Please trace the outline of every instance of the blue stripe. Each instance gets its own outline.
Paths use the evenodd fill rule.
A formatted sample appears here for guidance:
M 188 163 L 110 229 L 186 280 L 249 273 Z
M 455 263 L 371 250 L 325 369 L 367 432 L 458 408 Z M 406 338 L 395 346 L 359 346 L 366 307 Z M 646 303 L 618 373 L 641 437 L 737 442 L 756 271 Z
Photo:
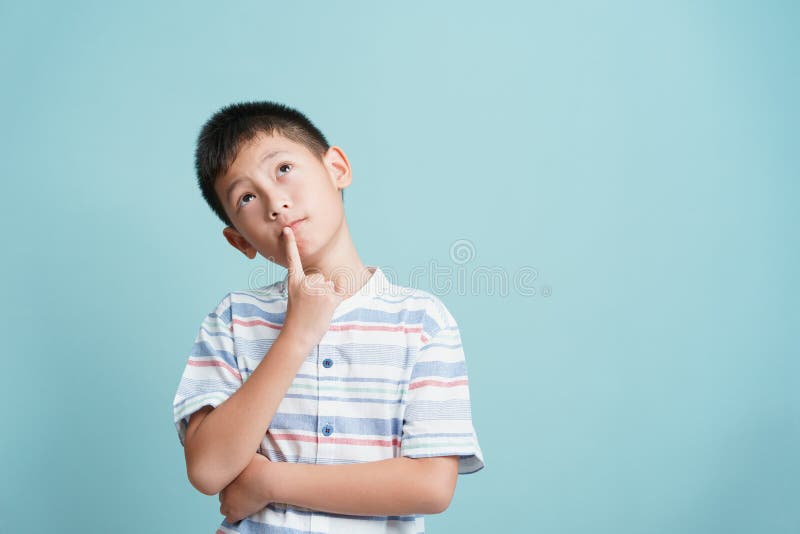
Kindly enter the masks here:
M 296 374 L 296 378 L 306 378 L 323 382 L 367 382 L 385 383 L 393 385 L 400 386 L 408 383 L 408 380 L 397 380 L 385 378 L 355 377 L 323 376 L 318 376 L 305 373 L 300 373 Z M 255 369 L 245 368 L 244 374 L 251 375 Z
M 266 506 L 271 510 L 281 513 L 285 512 L 307 517 L 311 515 L 320 515 L 333 518 L 338 518 L 362 521 L 384 521 L 388 520 L 399 521 L 416 521 L 416 515 L 371 516 L 365 515 L 354 515 L 324 512 L 316 510 L 310 511 L 296 509 L 290 506 L 285 508 L 274 503 L 271 503 Z
M 213 320 L 217 319 L 222 321 L 226 327 L 230 327 L 232 319 L 231 308 L 226 306 L 221 313 L 212 312 L 207 315 L 207 320 Z
M 222 360 L 235 369 L 239 366 L 238 365 L 233 354 L 219 347 L 212 345 L 209 341 L 203 340 L 199 340 L 195 342 L 190 351 L 189 356 L 208 356 L 215 357 Z
M 409 366 L 413 360 L 416 348 L 406 345 L 399 345 L 387 343 L 354 343 L 330 344 L 320 343 L 317 356 L 317 347 L 312 348 L 305 358 L 310 362 L 322 361 L 326 357 L 331 357 L 342 363 L 384 365 L 404 368 Z M 235 351 L 243 359 L 260 362 L 269 351 L 274 343 L 275 339 L 245 339 L 237 337 L 234 344 Z
M 348 402 L 361 402 L 366 403 L 389 404 L 400 404 L 403 399 L 390 400 L 392 399 L 361 398 L 352 398 L 333 396 L 322 396 L 299 394 L 286 394 L 285 397 L 290 398 L 333 401 Z
M 272 461 L 280 461 L 290 463 L 320 464 L 329 465 L 354 464 L 367 463 L 373 460 L 358 460 L 323 457 L 316 457 L 297 455 L 288 455 L 282 451 L 274 449 L 267 449 L 259 448 L 258 452 L 266 456 Z
M 407 436 L 406 439 L 428 437 L 472 437 L 474 434 L 471 432 L 464 432 L 462 433 L 420 433 L 413 436 Z
M 403 310 L 396 312 L 388 312 L 383 310 L 365 307 L 358 307 L 346 313 L 332 321 L 332 324 L 352 322 L 352 321 L 367 322 L 396 325 L 412 323 L 418 323 L 426 314 L 425 310 Z
M 225 520 L 220 524 L 224 527 L 233 530 L 242 534 L 328 534 L 323 532 L 309 532 L 305 530 L 299 530 L 281 526 L 277 526 L 253 521 L 246 518 L 236 524 L 229 523 Z
M 207 391 L 203 393 L 199 394 L 195 394 L 185 398 L 178 402 L 173 404 L 173 409 L 176 410 L 183 407 L 183 405 L 190 401 L 196 401 L 197 399 L 201 399 L 207 396 L 211 393 L 221 393 L 224 397 L 228 397 L 233 394 L 236 390 L 232 387 L 229 391 L 222 388 L 218 388 L 213 391 Z M 214 400 L 218 400 L 218 396 L 217 398 L 216 395 Z
M 187 398 L 174 405 L 174 407 L 182 405 L 187 399 L 211 393 L 223 393 L 227 396 L 231 395 L 236 391 L 237 387 L 230 385 L 226 387 L 226 383 L 222 382 L 217 379 L 208 379 L 198 380 L 184 379 L 181 383 L 176 394 L 176 398 Z
M 268 322 L 280 325 L 284 323 L 286 313 L 285 311 L 276 313 L 267 311 L 260 307 L 254 304 L 245 302 L 233 302 L 232 307 L 236 317 L 242 320 L 246 320 L 256 318 L 262 319 Z
M 388 298 L 378 296 L 373 298 L 387 303 L 394 304 L 402 303 L 406 301 L 411 299 L 428 301 L 432 301 L 432 297 L 425 295 L 410 294 L 398 300 L 392 300 Z
M 400 436 L 402 424 L 399 418 L 386 419 L 380 418 L 370 418 L 346 417 L 337 415 L 329 418 L 333 423 L 336 434 L 359 435 L 370 435 L 390 437 Z M 318 431 L 318 421 L 322 418 L 315 415 L 281 413 L 277 412 L 269 425 L 269 430 L 294 430 L 314 433 Z
M 341 324 L 355 321 L 368 322 L 396 325 L 420 322 L 427 314 L 425 310 L 402 310 L 395 312 L 388 312 L 384 310 L 366 307 L 358 307 L 332 320 L 330 324 Z M 251 303 L 245 302 L 234 302 L 231 307 L 235 316 L 243 320 L 257 318 L 279 325 L 284 324 L 286 312 L 271 312 Z M 434 328 L 438 330 L 438 325 Z
M 232 295 L 243 296 L 267 304 L 272 304 L 278 302 L 285 302 L 287 299 L 281 296 L 271 297 L 262 297 L 258 295 L 254 292 L 248 291 L 235 291 L 231 293 Z M 240 303 L 234 302 L 233 304 L 238 304 Z
M 450 362 L 435 361 L 418 361 L 414 366 L 410 380 L 413 381 L 420 379 L 422 377 L 430 377 L 455 378 L 467 375 L 466 365 L 464 361 Z
M 205 326 L 201 326 L 201 330 L 206 336 L 215 337 L 223 337 L 232 341 L 233 341 L 234 337 L 230 333 L 229 329 L 224 332 L 212 332 L 208 330 Z
M 423 352 L 432 348 L 441 347 L 451 349 L 455 349 L 463 347 L 461 343 L 454 344 L 438 343 L 429 343 L 424 346 L 420 348 L 418 352 Z
M 339 382 L 373 382 L 386 383 L 399 386 L 408 383 L 408 380 L 397 380 L 385 378 L 354 377 L 319 376 L 302 373 L 299 373 L 295 376 L 305 378 L 316 379 L 322 382 L 328 381 Z
M 468 400 L 456 399 L 444 401 L 423 401 L 419 400 L 410 404 L 407 408 L 404 416 L 407 421 L 450 420 L 461 420 L 466 421 L 471 420 L 471 408 Z

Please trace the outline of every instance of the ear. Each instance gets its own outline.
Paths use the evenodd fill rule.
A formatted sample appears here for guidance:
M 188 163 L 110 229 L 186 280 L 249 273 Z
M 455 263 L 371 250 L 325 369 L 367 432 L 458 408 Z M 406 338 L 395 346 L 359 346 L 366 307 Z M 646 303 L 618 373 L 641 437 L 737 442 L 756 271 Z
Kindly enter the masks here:
M 346 188 L 351 184 L 352 180 L 351 168 L 348 160 L 343 150 L 337 146 L 330 146 L 324 158 L 326 168 L 331 176 L 333 183 L 337 189 L 341 190 Z
M 228 242 L 235 248 L 245 254 L 249 259 L 253 259 L 256 255 L 257 251 L 235 228 L 228 226 L 223 229 L 223 234 Z

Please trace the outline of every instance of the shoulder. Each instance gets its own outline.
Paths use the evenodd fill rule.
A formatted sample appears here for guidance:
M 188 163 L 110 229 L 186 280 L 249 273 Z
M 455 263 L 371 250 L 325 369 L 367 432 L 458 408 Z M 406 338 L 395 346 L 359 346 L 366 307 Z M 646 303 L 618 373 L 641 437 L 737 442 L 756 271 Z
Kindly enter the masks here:
M 232 319 L 231 312 L 231 301 L 230 297 L 231 293 L 227 293 L 220 299 L 218 299 L 206 316 L 204 320 L 207 321 L 213 321 L 217 322 L 221 321 L 227 325 L 229 325 Z
M 275 309 L 285 308 L 287 297 L 282 292 L 282 283 L 284 282 L 279 280 L 271 284 L 255 288 L 242 289 L 233 291 L 228 294 L 229 304 L 231 307 L 234 315 L 251 313 L 253 307 L 266 311 L 271 311 Z
M 399 285 L 391 283 L 387 286 L 390 294 L 395 296 L 396 299 L 404 298 L 406 302 L 411 303 L 420 313 L 420 320 L 423 332 L 427 337 L 431 337 L 435 335 L 441 330 L 445 328 L 456 328 L 457 326 L 455 318 L 441 297 L 432 292 L 418 288 Z
M 222 321 L 228 326 L 237 318 L 256 315 L 263 313 L 278 312 L 286 308 L 286 298 L 281 293 L 281 280 L 268 285 L 252 289 L 245 289 L 230 291 L 218 300 L 206 317 L 206 320 Z
M 284 280 L 278 280 L 272 283 L 254 288 L 241 289 L 228 293 L 232 297 L 244 297 L 259 298 L 281 296 L 283 288 Z

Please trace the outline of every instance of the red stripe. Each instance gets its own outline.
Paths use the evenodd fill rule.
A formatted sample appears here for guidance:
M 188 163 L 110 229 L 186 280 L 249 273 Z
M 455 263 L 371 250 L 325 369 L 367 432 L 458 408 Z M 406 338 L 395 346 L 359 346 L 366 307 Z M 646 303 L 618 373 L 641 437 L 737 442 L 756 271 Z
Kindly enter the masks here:
M 355 324 L 349 325 L 331 325 L 329 330 L 337 331 L 352 330 L 375 331 L 402 331 L 405 333 L 415 333 L 421 331 L 421 327 L 405 327 L 401 325 L 394 326 L 376 325 L 363 325 Z
M 308 435 L 292 434 L 288 433 L 284 434 L 271 432 L 270 430 L 270 434 L 274 439 L 282 441 L 295 441 L 349 445 L 368 446 L 374 446 L 391 447 L 400 445 L 400 439 L 396 438 L 390 440 L 376 439 L 341 438 L 339 437 L 321 437 Z
M 242 380 L 241 374 L 235 369 L 234 369 L 224 362 L 217 361 L 195 360 L 189 359 L 187 363 L 189 365 L 201 367 L 210 366 L 215 366 L 224 368 L 240 380 Z
M 468 385 L 468 379 L 462 379 L 451 381 L 449 382 L 431 379 L 415 382 L 410 384 L 408 389 L 410 390 L 425 386 L 446 387 L 453 387 L 463 385 Z
M 257 325 L 266 326 L 278 330 L 282 329 L 282 325 L 272 323 L 259 319 L 248 320 L 234 319 L 232 323 L 238 324 L 244 326 L 253 326 Z
M 356 330 L 367 331 L 389 331 L 387 332 L 402 331 L 405 333 L 417 333 L 422 331 L 422 327 L 405 327 L 401 325 L 396 326 L 374 325 L 344 324 L 346 325 L 330 325 L 329 330 L 334 331 Z M 278 330 L 282 329 L 282 325 L 268 322 L 261 319 L 244 320 L 240 319 L 234 319 L 233 323 L 248 327 L 257 325 L 266 326 Z

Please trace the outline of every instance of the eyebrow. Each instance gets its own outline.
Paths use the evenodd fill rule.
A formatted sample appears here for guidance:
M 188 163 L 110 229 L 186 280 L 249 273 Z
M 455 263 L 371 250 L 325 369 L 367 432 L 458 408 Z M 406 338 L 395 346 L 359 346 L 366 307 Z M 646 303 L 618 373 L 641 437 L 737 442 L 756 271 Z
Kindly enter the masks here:
M 246 179 L 243 177 L 237 177 L 230 183 L 226 189 L 225 196 L 229 204 L 232 202 L 230 196 L 235 186 Z M 285 150 L 273 150 L 264 154 L 260 160 L 259 166 L 263 165 L 267 161 L 280 154 L 285 153 L 289 153 Z

